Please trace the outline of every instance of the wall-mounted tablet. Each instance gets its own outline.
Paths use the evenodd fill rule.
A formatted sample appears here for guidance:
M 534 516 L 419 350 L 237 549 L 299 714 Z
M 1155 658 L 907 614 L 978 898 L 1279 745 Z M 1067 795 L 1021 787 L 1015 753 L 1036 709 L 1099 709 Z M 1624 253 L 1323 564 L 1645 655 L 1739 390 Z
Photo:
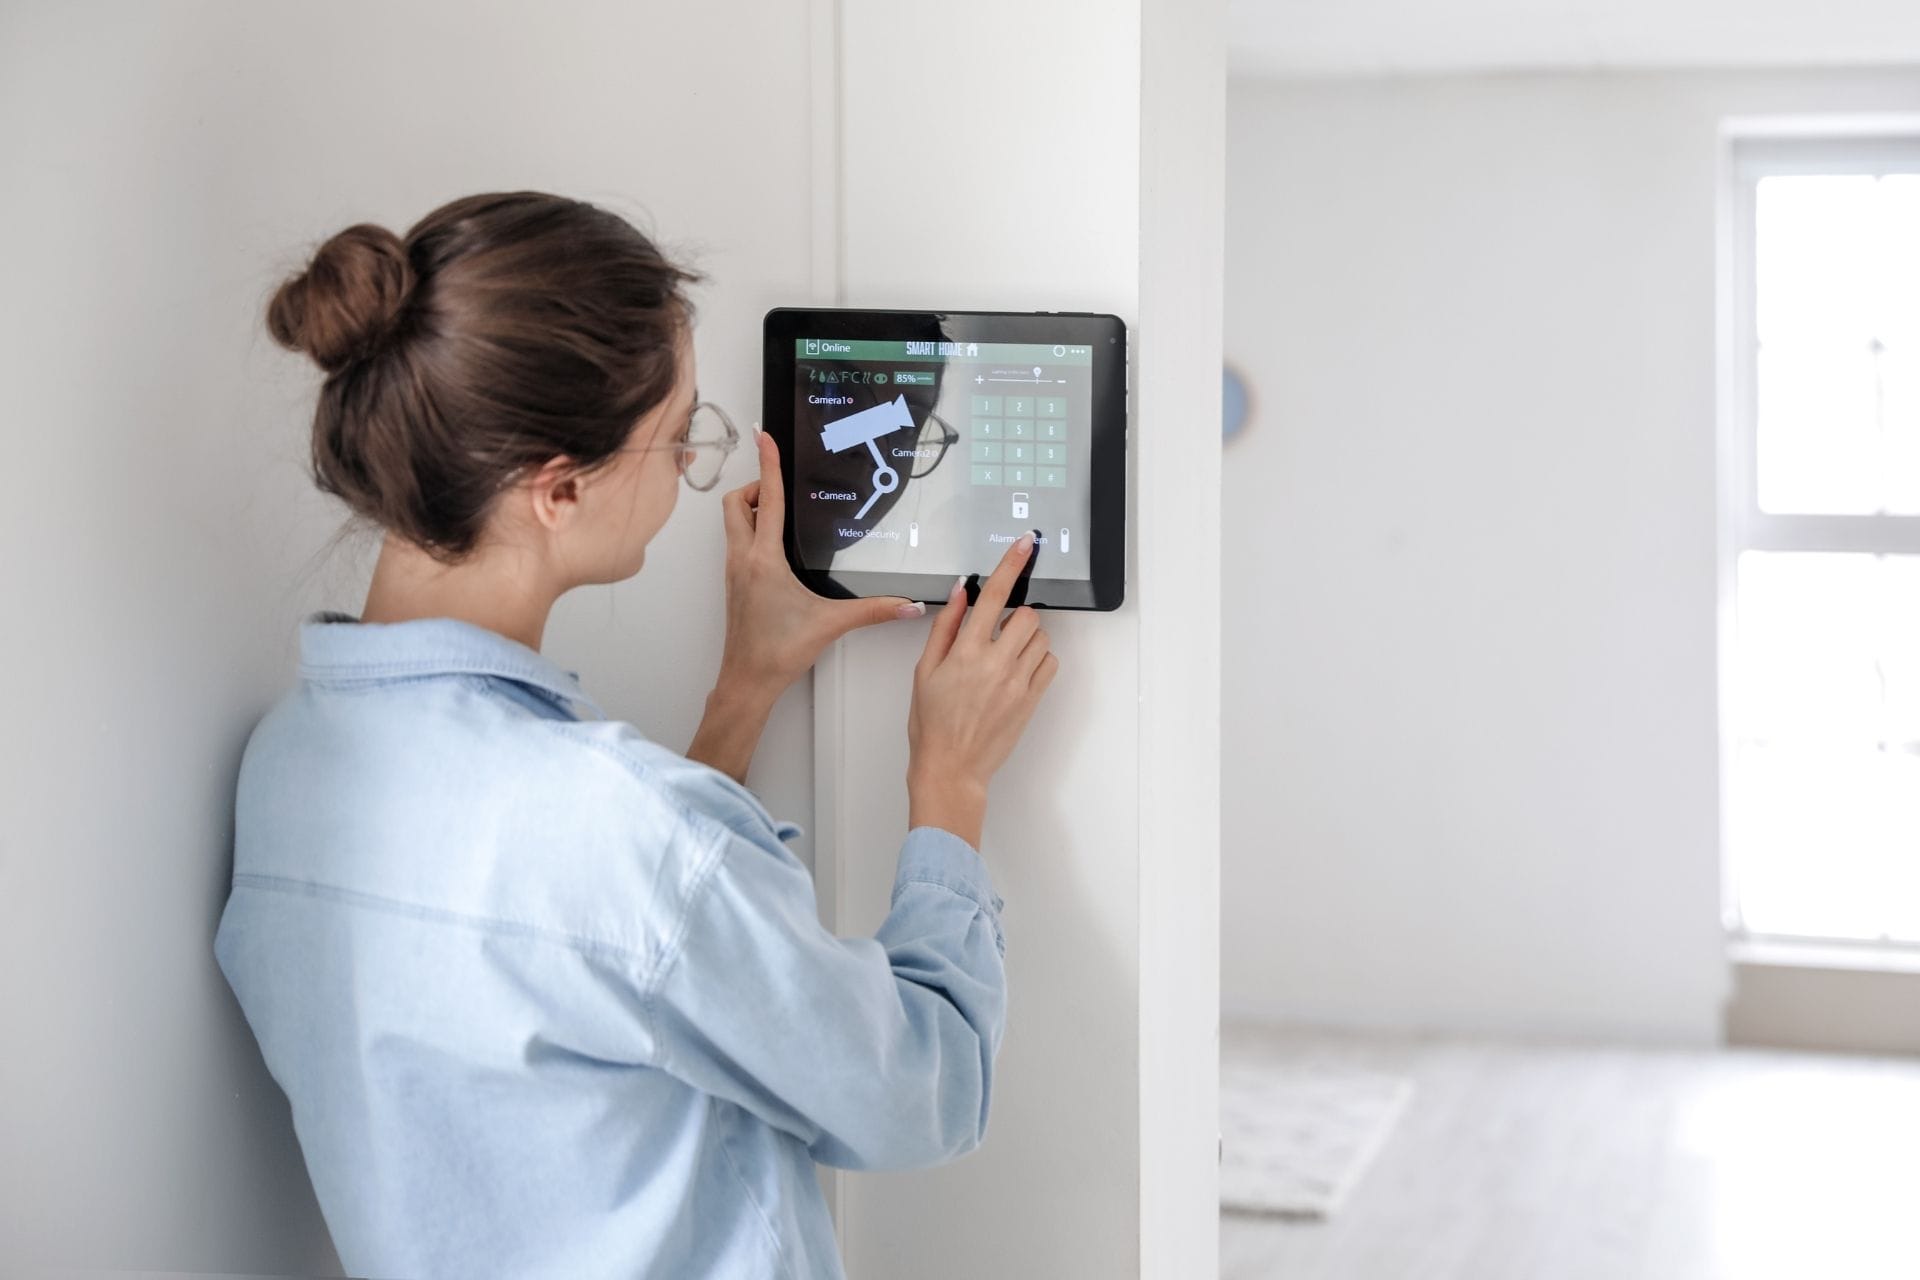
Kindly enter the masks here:
M 944 602 L 956 577 L 986 574 L 1024 531 L 1036 532 L 1036 552 L 1023 598 L 1028 605 L 1111 611 L 1124 597 L 1126 480 L 1126 332 L 1119 318 L 1102 314 L 895 311 L 779 308 L 765 316 L 763 425 L 779 446 L 786 486 L 786 550 L 796 576 L 813 590 L 829 597 L 899 595 L 932 603 Z

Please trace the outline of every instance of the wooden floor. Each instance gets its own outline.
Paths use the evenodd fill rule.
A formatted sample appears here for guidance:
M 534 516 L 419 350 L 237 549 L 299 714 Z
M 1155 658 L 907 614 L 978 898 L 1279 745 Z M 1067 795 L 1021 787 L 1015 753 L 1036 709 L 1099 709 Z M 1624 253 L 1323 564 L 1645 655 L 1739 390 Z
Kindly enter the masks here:
M 1343 1210 L 1328 1223 L 1305 1223 L 1222 1215 L 1222 1280 L 1920 1280 L 1920 1059 L 1851 1057 L 1748 1050 L 1703 1052 L 1356 1036 L 1229 1025 L 1223 1035 L 1223 1057 L 1350 1061 L 1413 1078 L 1413 1100 Z

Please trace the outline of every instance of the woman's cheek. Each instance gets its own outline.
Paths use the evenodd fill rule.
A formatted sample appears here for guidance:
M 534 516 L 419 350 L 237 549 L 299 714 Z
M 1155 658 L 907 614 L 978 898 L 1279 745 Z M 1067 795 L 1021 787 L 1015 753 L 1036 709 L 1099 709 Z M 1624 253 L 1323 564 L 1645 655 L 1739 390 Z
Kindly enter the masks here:
M 661 519 L 662 523 L 675 510 L 682 486 L 678 465 L 670 465 L 662 469 L 659 481 L 662 512 Z M 671 458 L 672 454 L 661 454 L 662 457 Z

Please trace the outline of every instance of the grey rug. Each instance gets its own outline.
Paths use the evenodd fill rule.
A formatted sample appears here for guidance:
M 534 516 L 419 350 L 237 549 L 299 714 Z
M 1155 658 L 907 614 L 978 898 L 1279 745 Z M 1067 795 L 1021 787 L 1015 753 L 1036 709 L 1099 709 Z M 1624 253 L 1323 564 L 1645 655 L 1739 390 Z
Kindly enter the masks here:
M 1222 1142 L 1221 1194 L 1222 1210 L 1322 1220 L 1334 1214 L 1386 1140 L 1412 1093 L 1408 1078 L 1333 1064 L 1229 1063 L 1223 1064 L 1221 1084 Z

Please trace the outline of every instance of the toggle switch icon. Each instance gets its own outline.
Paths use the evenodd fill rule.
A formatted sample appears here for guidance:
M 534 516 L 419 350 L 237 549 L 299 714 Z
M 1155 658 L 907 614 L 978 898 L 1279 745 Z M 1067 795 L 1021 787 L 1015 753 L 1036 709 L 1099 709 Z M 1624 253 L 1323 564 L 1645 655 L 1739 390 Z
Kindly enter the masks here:
M 909 523 L 909 534 L 908 541 L 910 547 L 917 547 L 919 542 L 918 521 Z
M 1060 531 L 1059 540 L 1059 550 L 1063 553 L 1070 551 L 1070 540 L 1068 528 L 1063 527 Z

